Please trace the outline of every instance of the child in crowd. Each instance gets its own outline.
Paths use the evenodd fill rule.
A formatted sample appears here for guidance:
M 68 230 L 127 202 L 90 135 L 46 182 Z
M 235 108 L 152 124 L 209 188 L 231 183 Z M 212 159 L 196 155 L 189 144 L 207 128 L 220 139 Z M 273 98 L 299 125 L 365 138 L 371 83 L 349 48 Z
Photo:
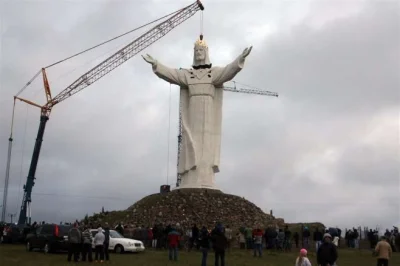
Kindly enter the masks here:
M 298 257 L 297 257 L 295 266 L 312 266 L 311 263 L 307 257 L 307 250 L 305 249 L 301 249 Z

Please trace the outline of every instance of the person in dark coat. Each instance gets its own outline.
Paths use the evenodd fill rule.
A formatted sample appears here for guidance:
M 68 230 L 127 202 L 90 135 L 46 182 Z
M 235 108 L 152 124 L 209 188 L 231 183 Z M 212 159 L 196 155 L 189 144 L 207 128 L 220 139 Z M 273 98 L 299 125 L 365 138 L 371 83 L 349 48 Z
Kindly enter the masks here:
M 221 224 L 218 224 L 216 228 L 213 230 L 212 237 L 212 241 L 215 254 L 215 266 L 219 266 L 219 261 L 221 261 L 221 266 L 225 266 L 225 253 L 228 243 L 227 239 L 224 233 L 223 228 Z
M 320 246 L 317 252 L 317 259 L 318 265 L 323 266 L 334 266 L 338 258 L 337 248 L 336 247 L 332 242 L 332 237 L 329 233 L 325 233 L 323 238 L 323 242 Z
M 322 243 L 323 233 L 320 231 L 319 231 L 318 227 L 317 227 L 313 235 L 313 239 L 315 244 L 315 248 L 317 252 L 319 248 Z
M 152 230 L 153 237 L 151 247 L 155 249 L 156 247 L 157 249 L 157 242 L 159 241 L 157 241 L 159 237 L 158 234 L 158 226 L 156 223 L 151 230 Z
M 109 251 L 110 235 L 110 229 L 108 223 L 105 223 L 104 232 L 105 239 L 104 242 L 104 252 L 105 260 L 108 261 L 109 261 Z
M 119 223 L 117 227 L 115 229 L 117 232 L 123 236 L 124 236 L 124 229 L 121 223 Z
M 164 240 L 165 240 L 164 242 L 165 246 L 168 250 L 169 247 L 168 246 L 168 235 L 171 230 L 172 230 L 172 226 L 171 223 L 167 225 L 164 230 Z
M 302 232 L 303 248 L 305 248 L 307 251 L 309 248 L 309 239 L 311 234 L 309 230 L 308 226 L 304 226 L 303 232 Z
M 284 251 L 289 251 L 290 253 L 292 245 L 291 243 L 292 233 L 289 229 L 287 225 L 286 224 L 284 231 L 285 236 L 284 243 Z
M 75 223 L 73 227 L 69 230 L 68 235 L 68 239 L 69 245 L 67 261 L 70 262 L 72 258 L 72 254 L 74 258 L 74 262 L 78 262 L 79 255 L 81 250 L 80 251 L 82 244 L 82 234 L 78 227 L 78 223 Z
M 268 229 L 267 238 L 268 246 L 267 244 L 267 249 L 275 249 L 276 245 L 276 241 L 278 234 L 275 228 L 269 227 Z
M 194 246 L 195 244 L 197 249 L 200 247 L 197 244 L 197 243 L 199 236 L 199 230 L 197 226 L 195 225 L 197 224 L 193 224 L 192 231 L 192 235 L 190 239 L 189 238 L 190 243 L 189 250 L 190 252 L 191 250 Z
M 299 233 L 297 232 L 296 231 L 293 235 L 293 238 L 297 249 L 299 246 Z
M 206 266 L 207 264 L 207 260 L 208 254 L 210 247 L 210 236 L 208 231 L 206 227 L 204 226 L 203 226 L 200 232 L 199 241 L 199 246 L 202 253 L 202 261 L 201 266 Z

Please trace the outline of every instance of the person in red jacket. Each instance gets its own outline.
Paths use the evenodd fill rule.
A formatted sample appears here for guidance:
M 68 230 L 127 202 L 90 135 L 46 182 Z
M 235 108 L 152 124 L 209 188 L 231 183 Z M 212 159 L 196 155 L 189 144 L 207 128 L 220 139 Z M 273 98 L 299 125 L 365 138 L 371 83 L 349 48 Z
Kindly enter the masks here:
M 148 247 L 152 247 L 153 235 L 153 233 L 152 228 L 148 227 L 147 228 L 147 236 L 148 240 L 146 244 Z
M 173 226 L 172 225 L 171 230 L 168 234 L 168 238 L 169 254 L 169 260 L 173 260 L 177 261 L 178 253 L 178 247 L 181 237 L 180 233 L 176 230 L 175 226 Z
M 254 248 L 254 256 L 255 258 L 258 251 L 258 257 L 262 257 L 262 252 L 263 236 L 263 232 L 258 226 L 257 229 L 253 230 L 252 234 L 253 238 Z

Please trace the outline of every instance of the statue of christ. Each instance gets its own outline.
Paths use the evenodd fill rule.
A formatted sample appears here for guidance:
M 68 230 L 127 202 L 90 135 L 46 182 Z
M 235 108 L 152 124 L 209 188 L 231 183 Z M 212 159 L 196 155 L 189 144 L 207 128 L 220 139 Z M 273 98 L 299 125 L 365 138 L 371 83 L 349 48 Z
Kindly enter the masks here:
M 209 57 L 208 47 L 205 41 L 201 38 L 195 42 L 194 49 L 194 56 L 192 68 L 188 69 L 176 69 L 165 66 L 149 55 L 143 56 L 144 60 L 152 65 L 153 72 L 160 78 L 172 84 L 180 86 L 180 95 L 182 118 L 182 141 L 181 152 L 178 164 L 178 171 L 182 176 L 180 188 L 198 188 L 217 189 L 215 185 L 215 173 L 219 173 L 221 141 L 222 112 L 223 96 L 223 83 L 232 80 L 244 66 L 245 58 L 250 54 L 252 47 L 247 48 L 231 63 L 224 67 L 212 67 Z

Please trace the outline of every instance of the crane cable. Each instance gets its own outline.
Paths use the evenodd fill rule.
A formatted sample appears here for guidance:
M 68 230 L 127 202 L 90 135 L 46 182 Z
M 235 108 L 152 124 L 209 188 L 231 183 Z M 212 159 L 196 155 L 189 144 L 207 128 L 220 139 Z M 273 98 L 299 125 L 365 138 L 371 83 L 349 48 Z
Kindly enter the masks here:
M 152 24 L 170 16 L 171 16 L 181 11 L 186 8 L 182 8 L 178 10 L 168 14 L 164 16 L 150 22 L 136 28 L 124 33 L 113 38 L 96 45 L 73 55 L 58 61 L 43 68 L 45 68 L 46 69 L 66 61 L 96 48 L 103 45 L 120 38 L 128 34 L 138 30 Z M 39 70 L 25 85 L 24 87 L 19 90 L 19 92 L 14 96 L 18 96 L 41 74 L 41 70 Z
M 10 130 L 10 139 L 12 142 L 13 132 L 14 122 L 15 112 L 16 98 L 14 98 L 12 113 L 11 123 Z
M 203 11 L 201 11 L 200 16 L 200 35 L 203 35 Z
M 166 15 L 162 17 L 145 24 L 129 31 L 117 36 L 113 38 L 96 45 L 85 50 L 80 52 L 61 60 L 54 63 L 45 67 L 46 69 L 68 60 L 84 53 L 103 45 L 108 43 L 119 38 L 124 36 L 135 31 L 145 27 L 156 22 L 172 15 L 179 12 L 185 8 L 183 8 Z
M 21 188 L 22 182 L 23 168 L 24 160 L 24 156 L 26 140 L 27 125 L 28 117 L 28 113 L 29 107 L 30 106 L 26 105 L 27 110 L 26 111 L 25 122 L 23 138 L 22 148 L 21 157 L 20 174 L 19 188 Z M 18 203 L 19 204 L 21 193 L 17 193 L 17 205 Z M 18 205 L 17 206 L 17 211 L 18 209 Z M 23 189 L 22 192 L 23 194 Z
M 40 73 L 41 75 L 41 70 L 39 70 L 25 85 L 23 88 L 21 88 L 19 92 L 15 95 L 16 97 L 20 95 L 39 75 Z

